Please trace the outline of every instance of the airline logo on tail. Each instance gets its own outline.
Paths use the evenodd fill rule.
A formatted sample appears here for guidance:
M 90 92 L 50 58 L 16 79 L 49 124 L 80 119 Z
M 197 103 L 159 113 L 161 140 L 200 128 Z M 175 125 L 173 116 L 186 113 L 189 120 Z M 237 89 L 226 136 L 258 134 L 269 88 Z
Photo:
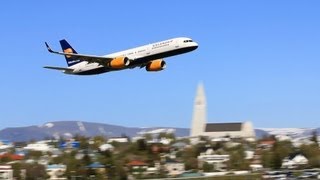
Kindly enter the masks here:
M 62 51 L 65 53 L 73 53 L 73 50 L 70 48 L 68 48 Z M 67 58 L 71 58 L 73 56 L 69 55 L 66 55 Z
M 60 44 L 62 49 L 65 54 L 66 52 L 65 58 L 68 65 L 69 66 L 75 65 L 76 64 L 82 61 L 78 59 L 76 59 L 70 55 L 67 54 L 77 54 L 77 53 L 66 40 L 65 41 L 64 39 L 60 41 Z

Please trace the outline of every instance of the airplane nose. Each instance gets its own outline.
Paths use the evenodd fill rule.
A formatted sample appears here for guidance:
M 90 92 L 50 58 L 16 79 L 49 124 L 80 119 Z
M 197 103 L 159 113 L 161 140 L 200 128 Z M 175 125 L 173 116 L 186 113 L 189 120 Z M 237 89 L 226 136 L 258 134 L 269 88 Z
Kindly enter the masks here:
M 193 47 L 194 46 L 196 50 L 198 48 L 198 44 L 196 42 L 192 42 L 194 43 Z

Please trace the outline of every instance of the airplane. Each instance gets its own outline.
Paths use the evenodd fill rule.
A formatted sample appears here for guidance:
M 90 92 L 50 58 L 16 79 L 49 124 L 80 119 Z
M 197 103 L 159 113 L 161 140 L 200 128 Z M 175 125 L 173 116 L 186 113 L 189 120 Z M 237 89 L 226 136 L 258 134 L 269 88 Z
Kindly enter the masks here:
M 137 67 L 144 68 L 148 71 L 160 71 L 166 68 L 166 63 L 163 58 L 177 55 L 189 52 L 194 50 L 198 48 L 198 44 L 189 38 L 183 37 L 180 37 L 171 39 L 146 45 L 110 54 L 102 56 L 82 54 L 78 54 L 76 50 L 64 39 L 59 41 L 62 48 L 62 52 L 54 51 L 50 48 L 47 42 L 45 42 L 48 51 L 51 53 L 57 54 L 65 56 L 68 67 L 63 67 L 45 66 L 44 68 L 50 69 L 59 70 L 66 74 L 79 75 L 92 75 L 121 70 L 128 69 L 132 69 Z

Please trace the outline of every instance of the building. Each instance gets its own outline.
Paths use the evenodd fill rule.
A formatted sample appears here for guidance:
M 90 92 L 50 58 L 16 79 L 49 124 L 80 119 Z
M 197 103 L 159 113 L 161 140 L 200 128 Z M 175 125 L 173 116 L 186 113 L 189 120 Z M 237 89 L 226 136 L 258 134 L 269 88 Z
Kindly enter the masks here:
M 80 147 L 80 142 L 76 141 L 69 141 L 67 142 L 61 142 L 59 146 L 59 148 L 66 149 L 75 149 Z
M 138 160 L 134 160 L 132 161 L 128 163 L 127 162 L 127 166 L 132 174 L 135 175 L 140 175 L 144 174 L 145 171 L 146 173 L 148 166 L 148 164 L 142 161 Z
M 191 132 L 190 136 L 192 137 L 199 136 L 203 135 L 206 121 L 207 123 L 206 114 L 206 99 L 203 85 L 201 82 L 198 86 L 196 94 L 196 97 L 194 101 L 194 107 L 192 123 Z
M 29 144 L 22 149 L 26 150 L 35 151 L 48 152 L 52 150 L 53 150 L 53 146 L 51 146 L 46 143 L 40 142 L 35 143 Z
M 308 159 L 304 156 L 300 154 L 296 154 L 298 155 L 292 156 L 290 158 L 290 156 L 283 159 L 282 164 L 282 168 L 288 169 L 292 169 L 305 166 L 308 164 Z
M 193 119 L 192 120 L 191 132 L 190 136 L 192 137 L 203 136 L 207 136 L 211 138 L 227 137 L 236 138 L 255 138 L 255 134 L 252 123 L 250 122 L 245 122 L 223 123 L 207 123 L 206 110 L 206 99 L 204 90 L 204 86 L 201 82 L 198 86 L 194 103 Z
M 213 138 L 223 137 L 240 138 L 251 138 L 255 137 L 255 135 L 252 124 L 251 122 L 238 122 L 234 123 L 209 123 L 205 124 L 205 129 L 202 135 L 207 136 Z
M 47 165 L 46 170 L 47 173 L 49 177 L 48 179 L 53 180 L 64 180 L 68 178 L 63 177 L 64 173 L 65 173 L 67 168 L 66 165 L 58 164 L 54 164 L 50 165 Z
M 129 141 L 130 140 L 126 137 L 112 137 L 108 139 L 107 143 L 117 142 L 120 143 L 128 143 Z
M 167 160 L 165 163 L 164 167 L 166 172 L 169 177 L 176 177 L 181 174 L 185 171 L 185 164 L 180 162 L 178 162 L 174 160 Z
M 85 167 L 88 169 L 91 169 L 95 171 L 95 173 L 103 175 L 106 173 L 105 165 L 102 165 L 102 164 L 98 162 L 95 162 Z
M 4 180 L 8 179 L 9 180 L 13 179 L 13 170 L 11 166 L 12 165 L 0 165 L 0 179 Z
M 110 144 L 101 144 L 103 145 L 99 146 L 99 150 L 102 151 L 113 151 L 114 149 L 114 147 Z
M 230 155 L 228 154 L 214 154 L 213 150 L 212 149 L 208 149 L 206 152 L 202 153 L 197 157 L 199 165 L 199 167 L 203 167 L 204 163 L 212 164 L 213 165 L 215 170 L 225 170 L 227 166 L 226 164 L 230 159 Z
M 12 142 L 5 140 L 0 140 L 0 154 L 4 152 L 7 152 L 9 149 L 14 147 Z

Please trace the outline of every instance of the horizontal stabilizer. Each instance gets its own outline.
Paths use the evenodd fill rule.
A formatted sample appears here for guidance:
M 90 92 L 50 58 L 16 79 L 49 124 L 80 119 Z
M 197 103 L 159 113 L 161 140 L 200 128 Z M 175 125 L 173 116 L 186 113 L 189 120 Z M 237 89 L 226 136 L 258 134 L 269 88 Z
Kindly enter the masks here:
M 74 49 L 71 51 L 69 51 L 71 50 L 62 52 L 55 51 L 51 49 L 47 42 L 45 42 L 46 47 L 49 52 L 52 53 L 56 54 L 63 55 L 69 59 L 84 61 L 91 63 L 95 62 L 101 64 L 107 64 L 105 63 L 109 62 L 114 59 L 114 58 L 102 56 L 90 55 L 83 54 L 71 53 L 76 51 Z M 66 42 L 62 40 L 62 42 L 63 42 L 65 43 Z
M 73 71 L 73 69 L 69 68 L 60 67 L 46 66 L 44 68 L 57 70 L 66 71 Z

